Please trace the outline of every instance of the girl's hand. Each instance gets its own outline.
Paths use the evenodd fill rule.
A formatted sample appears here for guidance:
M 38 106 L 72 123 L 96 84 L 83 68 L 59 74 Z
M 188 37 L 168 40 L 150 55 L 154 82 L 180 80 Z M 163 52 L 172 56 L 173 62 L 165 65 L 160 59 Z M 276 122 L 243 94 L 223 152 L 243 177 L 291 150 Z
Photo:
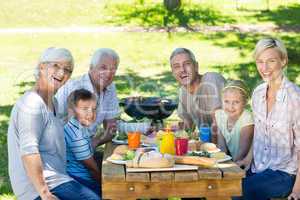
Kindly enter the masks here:
M 246 171 L 250 168 L 251 162 L 251 160 L 249 161 L 245 159 L 241 160 L 236 161 L 236 163 L 238 166 Z

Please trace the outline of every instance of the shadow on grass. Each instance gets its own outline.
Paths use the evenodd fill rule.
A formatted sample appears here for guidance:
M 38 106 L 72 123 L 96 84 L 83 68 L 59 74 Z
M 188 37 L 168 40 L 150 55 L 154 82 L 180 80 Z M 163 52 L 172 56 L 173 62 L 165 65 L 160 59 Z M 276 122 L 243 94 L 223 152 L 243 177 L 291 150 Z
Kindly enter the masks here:
M 290 30 L 294 30 L 294 29 L 299 32 L 300 30 L 300 23 L 299 25 L 300 19 L 300 4 L 292 4 L 294 5 L 285 6 L 281 6 L 277 9 L 272 11 L 264 12 L 259 13 L 261 14 L 256 14 L 254 17 L 258 18 L 259 21 L 272 21 L 276 24 L 281 28 L 288 31 Z
M 229 17 L 221 15 L 221 12 L 208 8 L 201 7 L 201 4 L 183 4 L 180 9 L 175 10 L 170 12 L 166 10 L 162 3 L 146 3 L 142 5 L 140 4 L 135 5 L 129 4 L 112 4 L 110 8 L 108 8 L 108 13 L 113 15 L 112 19 L 107 21 L 109 23 L 117 23 L 118 25 L 131 24 L 137 25 L 145 27 L 165 27 L 174 26 L 189 27 L 197 25 L 218 25 L 228 23 L 233 23 L 236 21 Z

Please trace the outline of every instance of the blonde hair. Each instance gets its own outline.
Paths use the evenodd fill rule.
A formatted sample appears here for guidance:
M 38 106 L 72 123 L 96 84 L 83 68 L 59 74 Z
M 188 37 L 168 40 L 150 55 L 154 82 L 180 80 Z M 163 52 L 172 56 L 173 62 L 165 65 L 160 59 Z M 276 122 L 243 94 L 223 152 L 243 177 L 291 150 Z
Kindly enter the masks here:
M 223 89 L 222 93 L 223 95 L 226 91 L 231 90 L 235 90 L 239 91 L 243 98 L 244 104 L 246 105 L 250 96 L 250 92 L 248 88 L 244 82 L 240 80 L 228 80 L 224 88 Z
M 260 40 L 259 40 L 256 45 L 255 49 L 253 53 L 253 58 L 256 60 L 259 55 L 264 51 L 267 49 L 272 48 L 273 48 L 279 52 L 281 60 L 286 60 L 286 64 L 287 64 L 288 58 L 288 56 L 286 48 L 282 41 L 278 39 L 274 38 L 264 38 Z

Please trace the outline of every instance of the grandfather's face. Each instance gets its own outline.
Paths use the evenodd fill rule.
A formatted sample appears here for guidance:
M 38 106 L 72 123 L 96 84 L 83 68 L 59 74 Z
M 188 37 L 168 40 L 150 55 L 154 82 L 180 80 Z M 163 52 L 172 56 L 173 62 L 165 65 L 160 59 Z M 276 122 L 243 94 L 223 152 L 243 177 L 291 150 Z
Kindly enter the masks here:
M 117 67 L 117 61 L 110 56 L 104 56 L 106 57 L 102 57 L 102 58 L 98 64 L 89 71 L 90 76 L 92 79 L 94 85 L 98 91 L 98 92 L 101 91 L 109 85 L 111 84 L 116 73 Z
M 42 82 L 45 87 L 50 91 L 48 92 L 54 92 L 58 90 L 70 77 L 72 73 L 73 69 L 72 63 L 68 61 L 62 60 L 61 61 L 40 63 L 40 71 L 39 78 Z
M 173 75 L 175 78 L 180 84 L 181 85 L 186 86 L 190 84 L 196 79 L 198 72 L 198 64 L 193 62 L 190 58 L 188 54 L 184 53 L 182 53 L 175 55 L 171 60 L 171 66 Z

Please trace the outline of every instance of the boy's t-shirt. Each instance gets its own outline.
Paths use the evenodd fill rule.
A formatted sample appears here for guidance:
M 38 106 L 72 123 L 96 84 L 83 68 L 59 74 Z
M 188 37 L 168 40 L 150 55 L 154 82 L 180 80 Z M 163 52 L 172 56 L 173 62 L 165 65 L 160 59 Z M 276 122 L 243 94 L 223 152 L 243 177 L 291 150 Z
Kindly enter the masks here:
M 88 129 L 80 124 L 78 120 L 73 117 L 72 117 L 64 127 L 64 131 L 66 144 L 67 154 L 67 170 L 66 170 L 69 175 L 73 177 L 78 177 L 85 180 L 93 180 L 93 179 L 89 171 L 80 160 L 84 160 L 88 159 L 93 156 L 94 151 L 92 147 L 91 141 L 91 137 Z
M 245 110 L 243 112 L 235 124 L 231 131 L 228 130 L 227 125 L 228 120 L 228 116 L 224 110 L 220 109 L 215 112 L 217 126 L 221 133 L 224 137 L 229 151 L 233 158 L 236 158 L 238 154 L 239 149 L 240 137 L 240 133 L 242 128 L 249 125 L 253 125 L 254 123 L 252 114 L 249 111 Z

